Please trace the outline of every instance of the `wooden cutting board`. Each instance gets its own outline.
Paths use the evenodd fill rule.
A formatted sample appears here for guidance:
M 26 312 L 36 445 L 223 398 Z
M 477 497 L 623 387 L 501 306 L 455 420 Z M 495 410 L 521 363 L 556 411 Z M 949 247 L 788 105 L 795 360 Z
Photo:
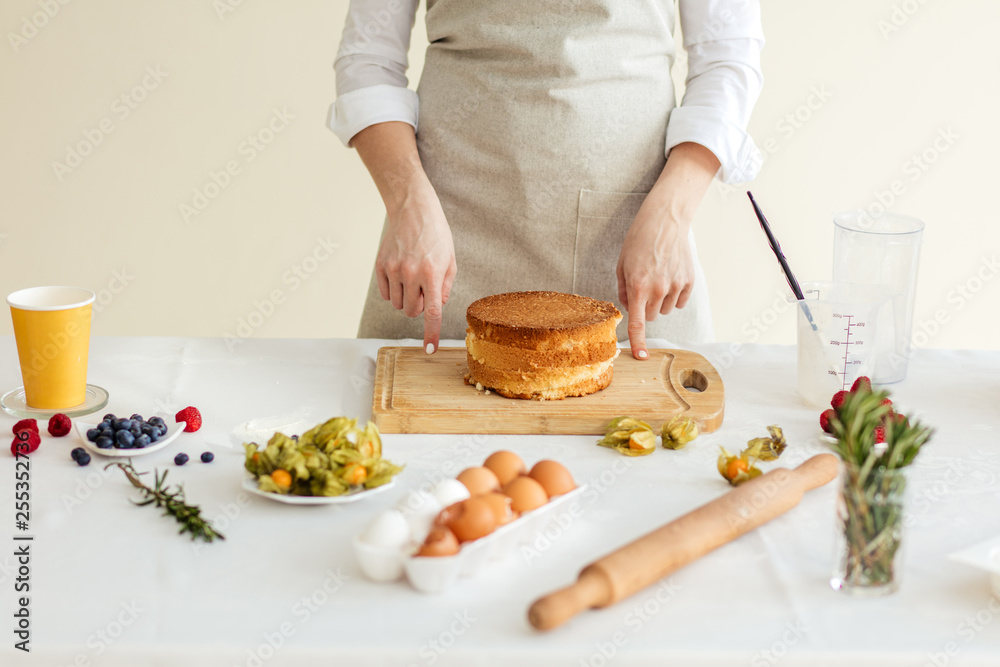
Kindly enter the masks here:
M 696 419 L 702 432 L 716 431 L 722 423 L 724 410 L 724 387 L 718 372 L 702 355 L 683 350 L 649 349 L 650 360 L 639 362 L 625 349 L 614 362 L 614 379 L 609 387 L 594 394 L 551 401 L 509 399 L 492 392 L 488 394 L 464 383 L 467 366 L 465 348 L 443 348 L 428 356 L 420 347 L 384 347 L 378 352 L 373 400 L 373 417 L 382 433 L 603 434 L 607 423 L 614 417 L 626 415 L 647 421 L 658 432 L 663 422 L 680 415 Z

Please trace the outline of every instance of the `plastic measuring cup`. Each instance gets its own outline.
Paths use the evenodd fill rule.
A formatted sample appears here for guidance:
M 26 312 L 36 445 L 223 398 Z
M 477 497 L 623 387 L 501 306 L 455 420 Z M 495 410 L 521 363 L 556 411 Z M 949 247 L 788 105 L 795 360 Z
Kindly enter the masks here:
M 834 215 L 835 235 L 833 281 L 882 286 L 888 290 L 891 306 L 881 313 L 878 325 L 877 360 L 872 375 L 873 382 L 884 384 L 901 381 L 906 377 L 910 352 L 919 254 L 924 223 L 916 218 L 889 214 L 873 216 L 864 211 L 854 211 Z
M 799 392 L 808 405 L 818 408 L 829 407 L 833 393 L 843 389 L 849 389 L 859 375 L 870 375 L 877 358 L 875 346 L 880 312 L 888 303 L 888 291 L 883 287 L 826 281 L 801 283 L 804 301 L 792 300 L 797 306 L 797 379 Z

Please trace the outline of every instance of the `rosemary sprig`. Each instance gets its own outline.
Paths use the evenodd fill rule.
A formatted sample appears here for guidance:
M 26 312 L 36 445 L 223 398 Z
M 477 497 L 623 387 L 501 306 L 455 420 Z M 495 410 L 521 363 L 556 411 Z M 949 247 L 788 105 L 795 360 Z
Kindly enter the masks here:
M 146 500 L 132 502 L 140 506 L 153 504 L 164 509 L 164 516 L 172 516 L 182 525 L 179 534 L 189 533 L 192 541 L 199 539 L 209 543 L 217 538 L 223 540 L 225 536 L 215 530 L 210 521 L 202 517 L 200 507 L 185 502 L 183 486 L 178 484 L 174 489 L 165 485 L 167 470 L 160 474 L 154 469 L 153 473 L 155 482 L 152 488 L 143 483 L 140 476 L 148 473 L 135 471 L 130 459 L 127 463 L 117 462 L 108 464 L 105 468 L 116 466 L 122 470 L 132 485 L 141 491 Z
M 846 552 L 843 558 L 844 579 L 850 586 L 877 587 L 894 585 L 897 565 L 894 560 L 902 539 L 906 477 L 903 469 L 911 464 L 921 449 L 931 438 L 933 430 L 916 421 L 892 412 L 886 391 L 853 391 L 846 396 L 831 422 L 836 440 L 832 448 L 846 464 L 841 483 L 841 503 L 839 512 L 846 543 Z M 875 432 L 878 427 L 885 429 L 885 443 L 878 443 Z
M 894 470 L 911 465 L 923 445 L 933 436 L 933 430 L 914 420 L 892 414 L 892 409 L 885 402 L 889 392 L 883 391 L 859 391 L 849 393 L 831 423 L 836 441 L 832 448 L 845 462 L 856 466 L 862 471 L 861 480 L 866 479 L 870 471 L 881 469 Z M 886 444 L 880 447 L 876 444 L 875 427 L 884 425 L 886 432 Z

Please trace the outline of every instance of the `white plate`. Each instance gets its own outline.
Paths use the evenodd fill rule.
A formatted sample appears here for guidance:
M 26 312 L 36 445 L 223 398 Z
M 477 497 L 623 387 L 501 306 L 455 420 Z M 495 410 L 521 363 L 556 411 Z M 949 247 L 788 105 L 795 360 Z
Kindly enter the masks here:
M 243 488 L 249 492 L 278 502 L 295 505 L 323 505 L 352 503 L 373 496 L 394 486 L 395 480 L 371 489 L 355 491 L 339 496 L 302 496 L 290 494 L 286 495 L 263 491 L 258 488 L 257 480 L 253 477 L 246 477 L 243 482 Z
M 948 558 L 953 561 L 977 567 L 989 573 L 993 592 L 996 597 L 1000 599 L 1000 537 L 995 537 L 950 554 Z
M 167 425 L 167 431 L 165 435 L 155 442 L 144 448 L 116 449 L 118 448 L 104 449 L 99 448 L 88 440 L 86 435 L 88 430 L 97 427 L 99 423 L 87 423 L 75 420 L 74 425 L 79 437 L 83 442 L 84 447 L 89 451 L 110 458 L 123 458 L 143 456 L 165 448 L 183 431 L 186 425 L 184 422 Z

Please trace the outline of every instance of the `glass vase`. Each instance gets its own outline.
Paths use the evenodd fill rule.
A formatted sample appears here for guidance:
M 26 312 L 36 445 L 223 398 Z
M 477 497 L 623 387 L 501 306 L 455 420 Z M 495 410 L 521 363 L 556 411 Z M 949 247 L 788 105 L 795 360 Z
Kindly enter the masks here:
M 844 462 L 839 482 L 834 574 L 830 582 L 833 588 L 857 597 L 876 597 L 890 594 L 898 590 L 901 565 L 900 548 L 903 536 L 906 475 L 904 470 L 862 467 Z

